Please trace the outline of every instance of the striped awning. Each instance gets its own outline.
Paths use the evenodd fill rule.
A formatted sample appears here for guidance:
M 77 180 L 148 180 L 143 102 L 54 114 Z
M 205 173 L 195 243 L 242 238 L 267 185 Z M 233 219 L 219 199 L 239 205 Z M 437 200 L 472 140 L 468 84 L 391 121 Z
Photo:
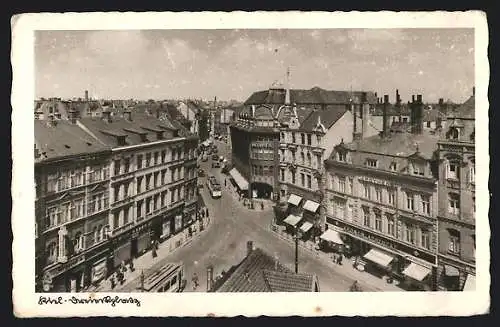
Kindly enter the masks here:
M 426 267 L 414 263 L 410 263 L 410 265 L 406 267 L 403 271 L 403 274 L 417 281 L 421 281 L 425 279 L 429 274 L 430 273 L 430 269 Z
M 313 224 L 309 222 L 308 223 L 307 221 L 303 223 L 300 227 L 300 228 L 304 233 L 309 231 L 313 226 Z
M 295 194 L 291 194 L 287 202 L 295 206 L 297 206 L 299 205 L 301 200 L 303 198 Z
M 299 223 L 302 218 L 302 217 L 297 216 L 293 215 L 290 215 L 283 221 L 287 224 L 293 227 L 294 227 Z
M 304 209 L 309 211 L 315 213 L 319 207 L 319 204 L 316 202 L 309 200 L 307 200 L 304 205 L 303 207 Z
M 376 249 L 371 249 L 369 252 L 364 255 L 364 258 L 381 266 L 385 268 L 388 267 L 394 258 L 394 257 L 390 255 Z

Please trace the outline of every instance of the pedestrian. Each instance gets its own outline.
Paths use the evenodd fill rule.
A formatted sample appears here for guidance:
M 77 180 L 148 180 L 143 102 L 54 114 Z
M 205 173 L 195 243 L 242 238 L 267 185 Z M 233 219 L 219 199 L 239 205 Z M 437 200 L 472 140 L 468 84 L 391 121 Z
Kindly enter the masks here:
M 157 257 L 157 254 L 156 249 L 157 248 L 153 247 L 152 252 L 152 257 L 155 258 Z
M 343 255 L 344 254 L 340 253 L 338 259 L 338 264 L 341 265 L 342 265 Z
M 227 186 L 227 180 L 225 178 L 224 182 L 226 188 Z
M 261 202 L 261 210 L 264 210 L 264 204 L 265 203 Z
M 206 216 L 209 217 L 209 211 L 207 207 L 206 212 Z
M 133 258 L 130 259 L 129 268 L 132 273 L 135 269 L 134 268 Z
M 111 289 L 114 289 L 115 287 L 115 280 L 113 276 L 112 275 L 110 279 Z
M 332 254 L 333 262 L 336 263 L 337 263 L 337 254 L 335 253 Z

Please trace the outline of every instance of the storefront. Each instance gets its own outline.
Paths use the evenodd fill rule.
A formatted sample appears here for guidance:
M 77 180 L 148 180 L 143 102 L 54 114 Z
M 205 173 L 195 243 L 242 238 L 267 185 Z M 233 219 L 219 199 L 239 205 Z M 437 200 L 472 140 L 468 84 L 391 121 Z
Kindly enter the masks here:
M 346 223 L 334 220 L 329 217 L 327 219 L 328 223 L 332 224 L 329 229 L 335 229 L 340 232 L 343 241 L 349 248 L 350 254 L 357 257 L 356 264 L 360 270 L 364 270 L 379 277 L 387 276 L 389 281 L 395 279 L 399 280 L 410 289 L 415 290 L 435 290 L 437 287 L 437 259 L 436 255 L 424 250 L 416 248 L 393 239 L 389 239 L 384 237 L 356 227 Z
M 438 282 L 441 289 L 449 291 L 460 291 L 475 287 L 475 268 L 473 264 L 457 260 L 448 256 L 440 255 L 439 260 Z
M 344 242 L 341 237 L 341 235 L 338 231 L 331 229 L 327 229 L 320 237 L 320 248 L 325 252 L 331 252 L 344 253 L 345 246 Z

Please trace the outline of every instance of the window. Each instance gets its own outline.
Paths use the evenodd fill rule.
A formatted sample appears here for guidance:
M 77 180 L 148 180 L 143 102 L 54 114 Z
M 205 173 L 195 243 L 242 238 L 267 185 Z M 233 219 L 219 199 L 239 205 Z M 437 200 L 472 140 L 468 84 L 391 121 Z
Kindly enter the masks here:
M 124 160 L 124 173 L 128 173 L 130 170 L 130 160 L 131 159 L 127 158 L 125 159 Z
M 302 151 L 300 155 L 301 159 L 301 164 L 305 164 L 305 156 L 303 152 Z
M 395 225 L 394 216 L 389 214 L 386 214 L 387 222 L 387 233 L 392 236 L 395 236 Z
M 412 173 L 413 175 L 424 176 L 424 165 L 420 163 L 413 163 L 412 166 Z
M 280 161 L 285 161 L 285 149 L 281 149 L 280 152 L 281 152 L 280 157 Z
M 143 155 L 137 155 L 137 167 L 138 169 L 142 169 L 143 167 Z
M 128 222 L 129 218 L 129 211 L 130 211 L 128 207 L 124 209 L 124 213 L 123 218 L 124 216 L 123 223 L 125 226 Z
M 136 214 L 137 218 L 143 217 L 142 216 L 142 212 L 143 200 L 141 200 L 137 202 L 137 207 Z
M 317 169 L 321 168 L 322 164 L 322 156 L 318 154 L 319 155 L 316 155 L 317 168 L 319 168 Z
M 458 140 L 459 138 L 459 132 L 458 128 L 452 127 L 449 131 L 447 136 L 448 136 L 449 139 Z
M 320 146 L 322 138 L 321 135 L 316 135 L 317 142 L 317 146 Z
M 421 247 L 426 249 L 430 249 L 430 233 L 428 230 L 422 229 L 421 232 Z
M 414 210 L 414 196 L 413 194 L 409 192 L 405 192 L 406 198 L 406 209 L 412 211 Z
M 280 177 L 283 182 L 285 179 L 285 170 L 286 169 L 282 168 L 280 170 Z
M 391 162 L 389 169 L 392 171 L 397 171 L 397 163 L 395 162 Z
M 362 184 L 362 185 L 364 196 L 367 199 L 371 199 L 370 185 L 368 184 Z
M 307 188 L 311 189 L 312 187 L 312 179 L 311 175 L 307 175 Z
M 431 211 L 430 210 L 430 196 L 426 195 L 421 195 L 422 209 L 422 213 L 426 215 L 430 215 Z
M 147 153 L 146 156 L 146 162 L 145 166 L 148 167 L 150 167 L 152 165 L 151 158 L 151 153 Z
M 292 162 L 295 163 L 296 159 L 296 152 L 293 150 L 291 150 L 292 158 Z
M 449 243 L 448 250 L 451 254 L 458 255 L 460 252 L 460 233 L 458 230 L 452 229 L 448 229 L 449 237 Z
M 305 142 L 305 134 L 303 133 L 301 133 L 301 144 L 303 144 L 304 146 Z
M 373 168 L 376 168 L 377 166 L 377 160 L 371 159 L 367 159 L 366 162 L 366 166 Z
M 354 181 L 352 177 L 348 177 L 349 185 L 349 190 L 350 194 L 354 194 Z
M 345 162 L 346 162 L 346 152 L 338 152 L 337 155 L 338 161 Z
M 305 175 L 304 173 L 300 173 L 301 183 L 302 186 L 305 186 Z
M 294 171 L 291 171 L 291 174 L 292 184 L 295 184 L 296 182 L 296 175 Z
M 371 227 L 370 220 L 370 214 L 369 209 L 365 208 L 363 210 L 363 225 L 367 227 Z
M 415 228 L 413 225 L 409 224 L 407 224 L 405 230 L 405 241 L 412 244 L 415 244 L 416 241 L 415 236 Z
M 476 209 L 475 211 L 476 207 L 476 202 L 475 195 L 472 199 L 472 216 L 475 217 Z
M 375 212 L 375 229 L 380 232 L 382 232 L 382 222 L 381 213 L 379 212 Z
M 429 128 L 431 127 L 431 121 L 427 121 L 426 123 L 426 127 Z
M 449 179 L 458 179 L 459 175 L 459 167 L 458 163 L 455 163 L 451 162 L 453 163 L 448 163 L 447 166 L 446 177 Z
M 56 226 L 60 223 L 61 217 L 61 213 L 58 207 L 49 207 L 47 211 L 47 219 L 46 223 L 48 228 L 50 228 Z
M 153 211 L 153 206 L 152 199 L 151 197 L 146 199 L 146 213 L 149 214 Z
M 159 158 L 159 154 L 158 152 L 154 152 L 154 165 L 158 165 L 160 162 Z
M 345 177 L 339 177 L 338 182 L 338 191 L 342 193 L 345 193 L 346 192 L 345 187 L 346 187 L 345 182 Z
M 448 211 L 450 214 L 457 215 L 460 213 L 460 202 L 459 195 L 457 194 L 449 194 L 448 199 Z
M 311 166 L 311 157 L 310 153 L 307 153 L 307 165 L 310 166 Z
M 165 163 L 167 161 L 166 154 L 166 150 L 162 150 L 161 152 L 161 156 L 160 159 L 162 163 Z
M 48 256 L 47 259 L 48 263 L 52 263 L 56 261 L 57 260 L 58 252 L 58 248 L 56 242 L 52 242 L 48 244 L 47 248 L 47 252 Z
M 142 188 L 143 176 L 139 176 L 138 178 L 137 176 L 137 181 L 136 188 L 137 192 L 135 193 L 140 194 L 142 192 Z
M 376 186 L 375 189 L 376 201 L 381 203 L 382 201 L 382 189 L 378 186 Z
M 345 202 L 343 201 L 338 200 L 334 202 L 335 206 L 335 213 L 336 217 L 340 219 L 344 219 L 345 207 Z
M 307 144 L 310 145 L 312 144 L 312 136 L 311 134 L 307 134 Z
M 115 212 L 113 218 L 113 223 L 114 223 L 113 225 L 115 229 L 119 227 L 120 225 L 119 216 L 119 212 Z
M 296 136 L 294 132 L 290 133 L 292 134 L 292 143 L 296 143 Z
M 282 132 L 281 135 L 282 136 L 280 136 L 282 141 L 285 141 L 285 133 Z
M 475 164 L 476 163 L 472 162 L 472 166 L 470 167 L 469 168 L 469 179 L 470 183 L 475 184 Z
M 393 190 L 388 190 L 388 203 L 391 205 L 395 205 L 395 191 Z

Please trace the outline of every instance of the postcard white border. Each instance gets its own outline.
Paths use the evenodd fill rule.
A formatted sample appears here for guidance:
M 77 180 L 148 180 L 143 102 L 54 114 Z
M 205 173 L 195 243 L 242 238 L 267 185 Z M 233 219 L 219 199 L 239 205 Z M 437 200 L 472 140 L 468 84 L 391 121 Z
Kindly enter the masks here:
M 12 215 L 13 243 L 13 301 L 15 314 L 20 317 L 121 316 L 230 316 L 238 315 L 253 316 L 265 315 L 274 316 L 300 315 L 307 316 L 343 315 L 347 316 L 364 315 L 436 316 L 441 315 L 463 316 L 488 312 L 490 300 L 489 296 L 490 278 L 489 270 L 490 258 L 489 244 L 490 232 L 488 219 L 489 203 L 488 178 L 489 173 L 488 138 L 488 98 L 489 65 L 487 56 L 488 32 L 485 13 L 475 11 L 464 12 L 351 12 L 347 13 L 305 12 L 258 12 L 151 13 L 85 13 L 23 14 L 12 18 L 13 39 L 11 57 L 13 69 L 12 103 L 13 207 Z M 72 305 L 38 305 L 39 294 L 34 294 L 34 206 L 33 131 L 34 67 L 34 30 L 164 29 L 229 29 L 233 28 L 245 29 L 306 28 L 475 28 L 476 123 L 478 127 L 476 150 L 477 180 L 477 220 L 476 224 L 477 246 L 476 292 L 388 293 L 279 293 L 239 293 L 223 294 L 217 293 L 129 294 L 141 300 L 141 307 L 129 304 L 113 306 L 100 304 Z M 95 297 L 110 296 L 127 296 L 127 294 L 109 294 L 97 293 Z M 68 299 L 71 294 L 60 294 Z

